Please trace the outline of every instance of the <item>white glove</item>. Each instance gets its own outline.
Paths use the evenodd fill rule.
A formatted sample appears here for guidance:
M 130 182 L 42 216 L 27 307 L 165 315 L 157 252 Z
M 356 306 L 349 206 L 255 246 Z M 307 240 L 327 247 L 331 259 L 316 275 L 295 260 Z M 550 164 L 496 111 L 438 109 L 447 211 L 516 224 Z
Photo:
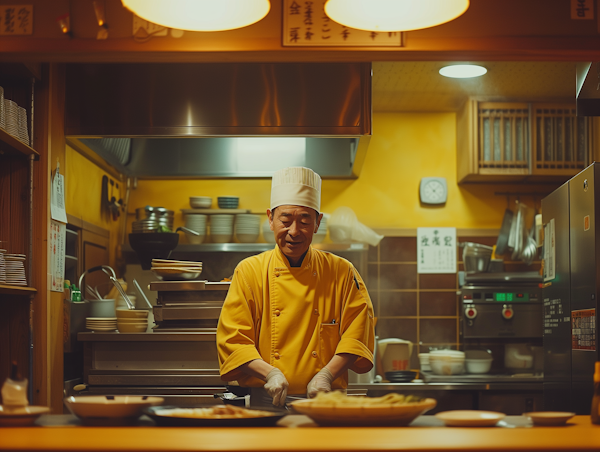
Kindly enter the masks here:
M 282 407 L 285 405 L 287 394 L 289 384 L 283 373 L 279 369 L 275 368 L 269 372 L 266 377 L 266 382 L 263 388 L 268 392 L 269 396 L 273 398 L 273 405 Z
M 315 398 L 318 392 L 330 392 L 332 389 L 331 385 L 334 379 L 333 374 L 325 367 L 320 371 L 312 378 L 307 387 L 307 398 Z

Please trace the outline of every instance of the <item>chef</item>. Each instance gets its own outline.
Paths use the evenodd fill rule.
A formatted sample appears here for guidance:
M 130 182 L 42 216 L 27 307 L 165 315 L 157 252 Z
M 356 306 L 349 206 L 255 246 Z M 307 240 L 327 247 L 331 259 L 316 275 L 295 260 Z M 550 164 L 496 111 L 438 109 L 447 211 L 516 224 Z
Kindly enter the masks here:
M 245 259 L 237 265 L 221 314 L 217 330 L 217 343 L 221 378 L 226 381 L 237 381 L 241 386 L 250 388 L 252 405 L 271 403 L 276 406 L 285 406 L 287 396 L 314 397 L 319 392 L 348 388 L 348 368 L 358 373 L 367 373 L 373 367 L 374 327 L 373 306 L 362 278 L 350 262 L 340 257 L 311 247 L 313 234 L 317 232 L 322 216 L 320 209 L 321 177 L 310 169 L 301 167 L 289 167 L 276 172 L 272 177 L 271 202 L 267 214 L 277 244 L 274 249 Z

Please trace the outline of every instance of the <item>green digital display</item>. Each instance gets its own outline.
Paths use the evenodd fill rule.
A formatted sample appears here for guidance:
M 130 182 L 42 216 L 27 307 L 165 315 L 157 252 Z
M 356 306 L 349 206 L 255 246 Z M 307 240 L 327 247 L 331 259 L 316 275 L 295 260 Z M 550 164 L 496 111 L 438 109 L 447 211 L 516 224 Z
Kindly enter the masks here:
M 494 293 L 494 301 L 501 302 L 512 302 L 525 301 L 529 301 L 529 293 L 519 293 L 503 292 Z

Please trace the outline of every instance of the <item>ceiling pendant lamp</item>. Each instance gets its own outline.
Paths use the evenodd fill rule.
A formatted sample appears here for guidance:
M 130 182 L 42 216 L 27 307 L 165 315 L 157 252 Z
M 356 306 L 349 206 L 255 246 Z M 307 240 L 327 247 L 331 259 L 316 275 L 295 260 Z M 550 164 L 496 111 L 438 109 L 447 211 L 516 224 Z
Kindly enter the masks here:
M 433 27 L 450 21 L 462 15 L 469 7 L 470 0 L 328 0 L 325 5 L 325 13 L 334 21 L 349 27 L 362 30 L 382 32 L 406 31 Z
M 123 5 L 139 17 L 148 21 L 165 27 L 190 31 L 221 31 L 241 28 L 257 22 L 266 16 L 270 9 L 270 0 L 122 0 Z

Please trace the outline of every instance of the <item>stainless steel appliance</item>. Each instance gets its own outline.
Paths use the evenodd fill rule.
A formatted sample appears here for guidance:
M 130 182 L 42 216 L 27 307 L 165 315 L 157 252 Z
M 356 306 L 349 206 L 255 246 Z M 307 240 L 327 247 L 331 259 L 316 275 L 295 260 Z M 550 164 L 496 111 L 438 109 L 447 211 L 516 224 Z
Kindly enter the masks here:
M 564 184 L 542 200 L 542 216 L 544 228 L 544 286 L 543 290 L 544 308 L 544 390 L 545 408 L 549 410 L 575 411 L 579 414 L 589 414 L 593 392 L 593 380 L 594 364 L 599 358 L 596 342 L 597 332 L 597 299 L 600 294 L 600 276 L 597 271 L 600 259 L 599 241 L 596 217 L 600 212 L 597 205 L 600 200 L 600 167 L 598 163 L 594 163 Z
M 153 310 L 156 325 L 151 333 L 78 333 L 78 339 L 84 342 L 84 381 L 87 389 L 82 393 L 111 395 L 122 394 L 155 395 L 164 397 L 173 404 L 221 403 L 219 399 L 214 399 L 214 395 L 226 391 L 225 383 L 220 379 L 216 343 L 216 328 L 222 305 L 229 287 L 229 283 L 198 281 L 157 281 L 150 283 L 150 290 L 157 291 L 157 304 Z

